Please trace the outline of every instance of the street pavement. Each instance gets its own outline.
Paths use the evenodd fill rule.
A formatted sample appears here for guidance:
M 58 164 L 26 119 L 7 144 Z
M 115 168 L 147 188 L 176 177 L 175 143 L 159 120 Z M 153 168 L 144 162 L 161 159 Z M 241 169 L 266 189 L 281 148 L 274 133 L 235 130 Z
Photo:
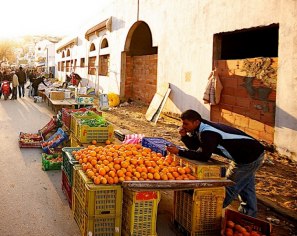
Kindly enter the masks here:
M 54 115 L 45 103 L 34 103 L 32 98 L 27 97 L 4 101 L 2 96 L 0 103 L 0 162 L 0 177 L 1 181 L 0 196 L 0 236 L 7 236 L 72 236 L 81 235 L 78 227 L 73 217 L 67 201 L 61 189 L 61 171 L 43 171 L 41 168 L 41 149 L 29 148 L 19 148 L 18 143 L 19 132 L 24 132 L 35 133 L 50 121 L 51 117 Z
M 41 156 L 42 150 L 39 148 L 19 148 L 18 141 L 20 132 L 35 133 L 50 121 L 53 115 L 55 115 L 46 103 L 34 103 L 32 98 L 25 97 L 14 100 L 6 100 L 0 99 L 0 145 L 0 165 L 1 169 L 0 174 L 1 183 L 0 194 L 0 236 L 77 236 L 81 234 L 72 214 L 65 196 L 61 188 L 61 171 L 43 171 L 41 168 Z M 158 236 L 169 236 L 177 234 L 171 226 L 172 199 L 173 194 L 169 192 L 164 192 L 158 209 L 157 226 Z

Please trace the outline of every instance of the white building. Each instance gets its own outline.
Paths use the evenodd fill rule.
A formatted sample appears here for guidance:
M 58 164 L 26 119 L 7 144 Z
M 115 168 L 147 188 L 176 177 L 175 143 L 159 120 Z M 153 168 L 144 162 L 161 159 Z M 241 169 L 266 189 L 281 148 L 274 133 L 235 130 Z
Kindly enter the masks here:
M 206 0 L 202 1 L 192 0 L 166 0 L 158 1 L 142 0 L 136 1 L 122 0 L 113 1 L 95 17 L 93 25 L 89 25 L 76 35 L 63 40 L 57 45 L 56 55 L 57 77 L 63 80 L 66 74 L 73 70 L 85 78 L 85 83 L 96 88 L 97 92 L 115 92 L 123 97 L 142 101 L 148 104 L 157 90 L 165 82 L 170 83 L 171 92 L 164 110 L 176 114 L 190 108 L 198 111 L 204 118 L 233 125 L 260 139 L 276 144 L 279 150 L 287 150 L 288 155 L 297 158 L 297 104 L 295 96 L 297 85 L 297 56 L 297 33 L 295 29 L 297 24 L 297 2 L 292 0 L 283 1 L 273 0 L 219 0 Z M 272 68 L 277 69 L 277 85 L 266 94 L 260 94 L 259 80 L 247 85 L 245 78 L 247 74 L 241 70 L 246 59 L 259 64 L 263 62 L 262 58 L 269 58 Z M 203 96 L 210 72 L 216 67 L 224 87 L 220 104 L 213 106 L 204 103 Z

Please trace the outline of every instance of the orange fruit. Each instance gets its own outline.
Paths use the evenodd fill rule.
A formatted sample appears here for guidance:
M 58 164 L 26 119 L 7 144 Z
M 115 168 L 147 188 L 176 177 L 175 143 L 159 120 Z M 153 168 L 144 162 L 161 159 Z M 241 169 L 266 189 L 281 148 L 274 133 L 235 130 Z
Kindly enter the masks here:
M 114 178 L 112 177 L 108 177 L 107 181 L 109 185 L 110 184 L 114 184 Z
M 95 177 L 93 181 L 95 182 L 93 183 L 97 185 L 100 184 L 100 177 Z
M 124 175 L 124 174 L 123 170 L 117 170 L 117 176 L 119 177 L 123 177 Z
M 154 175 L 153 175 L 155 180 L 160 180 L 161 177 L 159 173 L 157 172 L 155 172 Z
M 93 145 L 97 144 L 97 141 L 96 140 L 92 140 L 91 142 Z
M 103 176 L 107 173 L 106 172 L 105 168 L 100 168 L 99 170 L 99 174 L 102 176 Z
M 108 145 L 111 144 L 110 140 L 106 140 L 105 143 L 106 144 Z
M 154 179 L 154 175 L 152 173 L 148 173 L 147 176 L 147 178 L 151 180 Z
M 100 184 L 107 184 L 107 179 L 104 177 L 102 177 L 100 182 L 102 183 Z

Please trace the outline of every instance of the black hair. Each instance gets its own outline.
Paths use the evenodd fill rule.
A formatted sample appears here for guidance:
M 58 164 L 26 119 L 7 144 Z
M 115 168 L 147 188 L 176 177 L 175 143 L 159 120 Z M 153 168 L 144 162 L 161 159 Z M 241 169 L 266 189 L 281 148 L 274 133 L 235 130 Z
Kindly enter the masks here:
M 184 111 L 181 115 L 181 119 L 184 120 L 188 120 L 193 121 L 197 120 L 201 121 L 202 119 L 201 115 L 197 112 L 193 110 L 188 110 Z

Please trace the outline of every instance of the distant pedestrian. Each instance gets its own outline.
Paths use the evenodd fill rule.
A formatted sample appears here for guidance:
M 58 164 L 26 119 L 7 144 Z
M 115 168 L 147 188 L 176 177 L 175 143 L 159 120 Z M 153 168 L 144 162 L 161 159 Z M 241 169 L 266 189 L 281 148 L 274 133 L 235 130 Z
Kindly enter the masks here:
M 11 100 L 17 99 L 17 88 L 19 85 L 18 77 L 15 72 L 16 71 L 12 71 L 12 76 L 13 74 L 12 79 L 12 95 Z
M 18 90 L 19 95 L 20 99 L 22 95 L 24 98 L 25 91 L 24 86 L 26 82 L 27 77 L 25 72 L 24 71 L 22 67 L 19 67 L 19 71 L 17 73 L 19 83 Z

